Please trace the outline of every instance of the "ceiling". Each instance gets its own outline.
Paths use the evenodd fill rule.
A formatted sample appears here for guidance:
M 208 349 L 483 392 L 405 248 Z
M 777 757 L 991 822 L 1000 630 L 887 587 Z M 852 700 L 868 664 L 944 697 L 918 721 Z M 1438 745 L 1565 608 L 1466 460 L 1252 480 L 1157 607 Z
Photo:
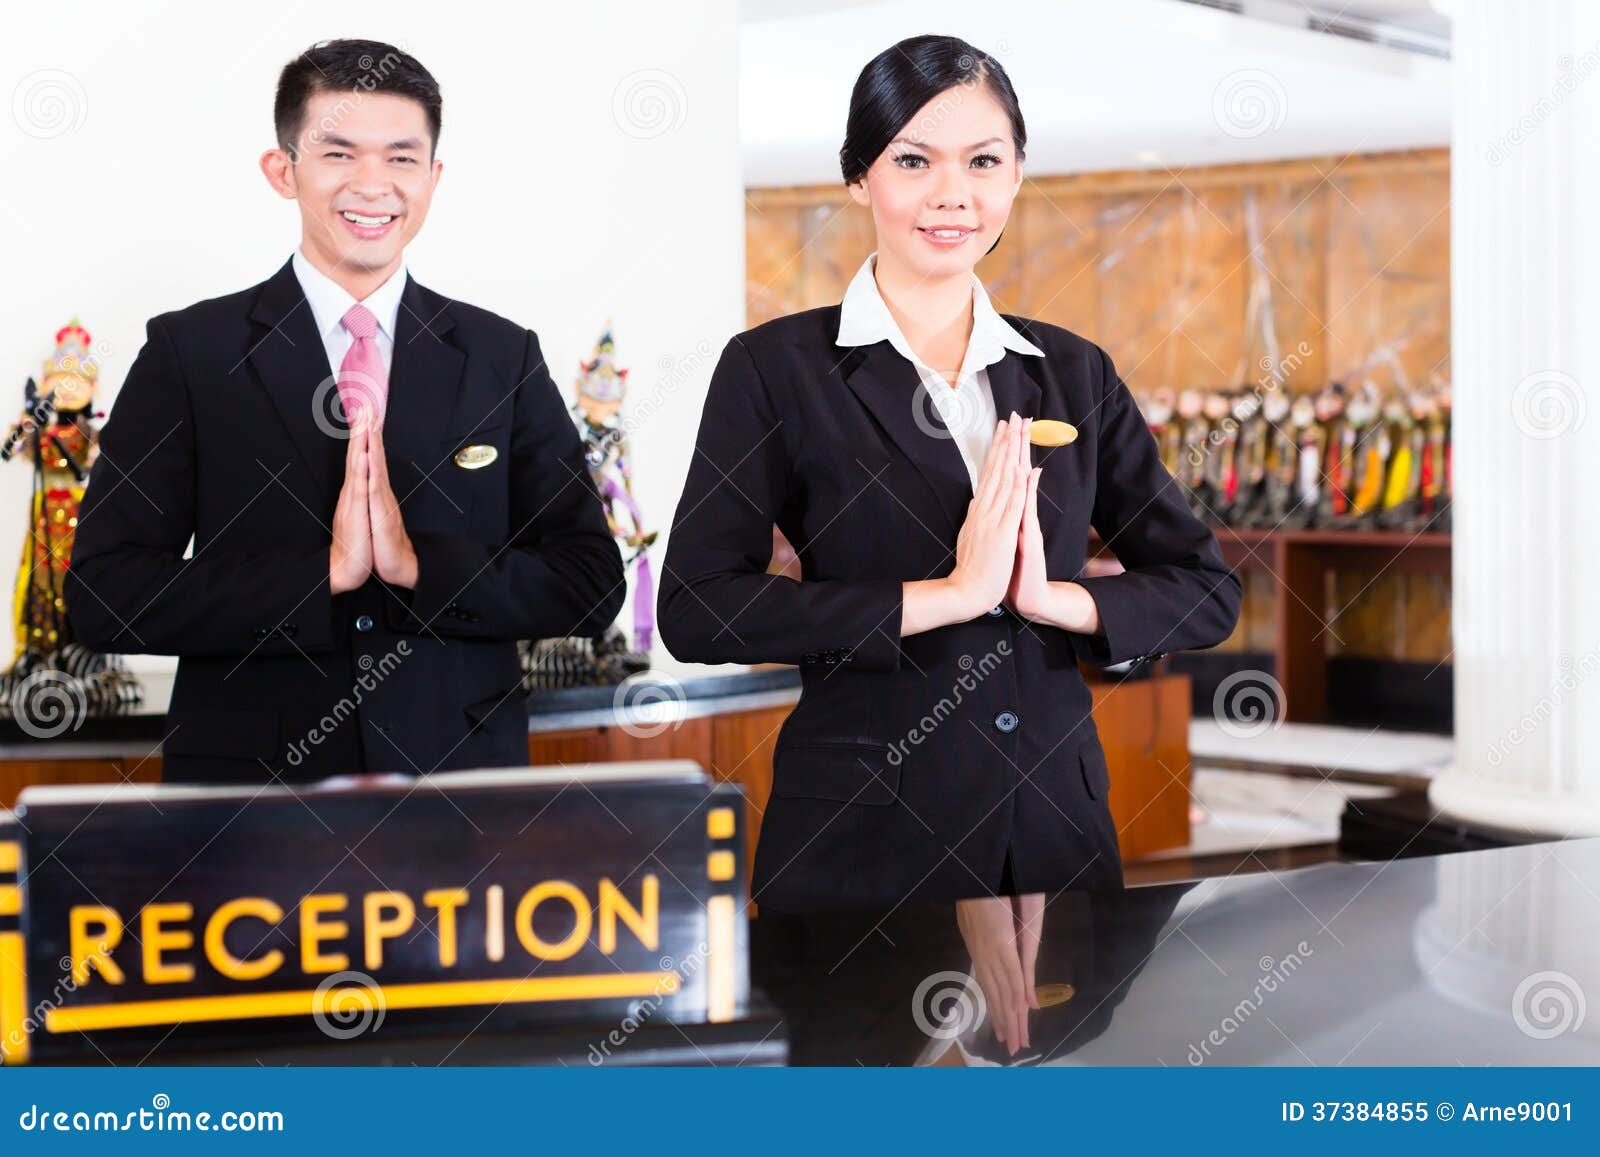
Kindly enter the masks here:
M 961 36 L 1001 60 L 1018 90 L 1029 131 L 1028 168 L 1035 173 L 1166 167 L 1449 145 L 1450 82 L 1447 20 L 1426 0 L 1363 0 L 1305 5 L 1278 0 L 1247 0 L 1248 15 L 1183 0 L 990 0 L 983 5 L 945 0 L 877 3 L 864 0 L 745 0 L 741 33 L 741 137 L 747 185 L 821 184 L 838 180 L 837 156 L 851 88 L 861 67 L 878 51 L 908 36 L 934 31 Z M 1306 26 L 1308 15 L 1423 43 L 1423 52 L 1323 33 Z

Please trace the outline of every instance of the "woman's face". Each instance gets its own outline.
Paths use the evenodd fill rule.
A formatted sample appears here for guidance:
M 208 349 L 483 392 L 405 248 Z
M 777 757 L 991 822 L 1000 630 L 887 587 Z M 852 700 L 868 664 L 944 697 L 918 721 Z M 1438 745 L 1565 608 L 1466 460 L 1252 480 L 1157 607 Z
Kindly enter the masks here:
M 853 198 L 872 210 L 880 263 L 889 261 L 914 277 L 929 280 L 969 274 L 1003 230 L 1022 177 L 1008 116 L 984 84 L 949 88 L 920 109 L 869 168 L 863 180 L 849 186 Z

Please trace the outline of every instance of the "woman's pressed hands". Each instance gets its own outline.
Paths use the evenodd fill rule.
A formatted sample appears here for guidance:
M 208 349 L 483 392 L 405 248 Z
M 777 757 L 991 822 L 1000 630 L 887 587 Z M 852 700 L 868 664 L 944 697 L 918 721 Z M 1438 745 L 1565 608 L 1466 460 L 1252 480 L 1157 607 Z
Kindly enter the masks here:
M 1005 602 L 1018 615 L 1033 622 L 1077 632 L 1094 634 L 1102 632 L 1097 606 L 1086 588 L 1076 581 L 1050 580 L 1048 576 L 1043 532 L 1038 510 L 1041 466 L 1026 471 L 1024 508 L 1015 544 L 1014 563 Z
M 998 424 L 979 476 L 977 488 L 958 536 L 955 567 L 948 579 L 969 619 L 1003 602 L 1010 585 L 1015 558 L 1017 539 L 1025 505 L 1028 468 L 1027 420 L 1014 414 Z
M 1030 420 L 1014 414 L 998 424 L 958 537 L 955 567 L 947 578 L 904 582 L 900 634 L 906 636 L 973 619 L 1002 603 L 1028 620 L 1082 633 L 1102 633 L 1096 604 L 1086 588 L 1073 581 L 1050 581 L 1047 576 L 1042 526 L 1038 512 L 1038 489 L 1043 469 L 1031 466 Z
M 1052 600 L 1052 592 L 1047 574 L 1043 535 L 1038 513 L 1038 486 L 1042 468 L 1035 467 L 1028 472 L 1024 508 L 1015 546 L 1014 567 L 1005 603 L 1020 616 L 1031 619 L 1044 618 Z

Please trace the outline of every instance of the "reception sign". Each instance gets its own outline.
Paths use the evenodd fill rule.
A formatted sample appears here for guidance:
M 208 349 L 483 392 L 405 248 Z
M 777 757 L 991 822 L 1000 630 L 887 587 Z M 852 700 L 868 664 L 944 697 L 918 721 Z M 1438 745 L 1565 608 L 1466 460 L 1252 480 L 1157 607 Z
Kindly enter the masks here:
M 683 1023 L 734 1019 L 748 1002 L 741 796 L 684 761 L 442 774 L 424 779 L 365 777 L 295 789 L 146 787 L 29 789 L 0 837 L 0 1033 L 9 1063 L 185 1048 L 248 1048 L 250 1044 L 387 1033 L 488 1031 L 591 1022 L 598 1026 L 641 1014 Z

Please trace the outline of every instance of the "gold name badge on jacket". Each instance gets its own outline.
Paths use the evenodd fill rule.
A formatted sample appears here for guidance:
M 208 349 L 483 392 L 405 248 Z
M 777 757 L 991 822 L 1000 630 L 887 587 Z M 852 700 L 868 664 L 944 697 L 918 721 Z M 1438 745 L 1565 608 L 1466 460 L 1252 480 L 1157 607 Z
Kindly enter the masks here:
M 1050 419 L 1036 419 L 1031 422 L 1029 429 L 1029 440 L 1032 445 L 1050 447 L 1070 444 L 1076 439 L 1078 432 L 1076 427 L 1067 422 Z
M 470 470 L 480 469 L 494 462 L 498 456 L 496 448 L 491 445 L 475 444 L 464 447 L 455 454 L 454 461 L 459 467 Z

